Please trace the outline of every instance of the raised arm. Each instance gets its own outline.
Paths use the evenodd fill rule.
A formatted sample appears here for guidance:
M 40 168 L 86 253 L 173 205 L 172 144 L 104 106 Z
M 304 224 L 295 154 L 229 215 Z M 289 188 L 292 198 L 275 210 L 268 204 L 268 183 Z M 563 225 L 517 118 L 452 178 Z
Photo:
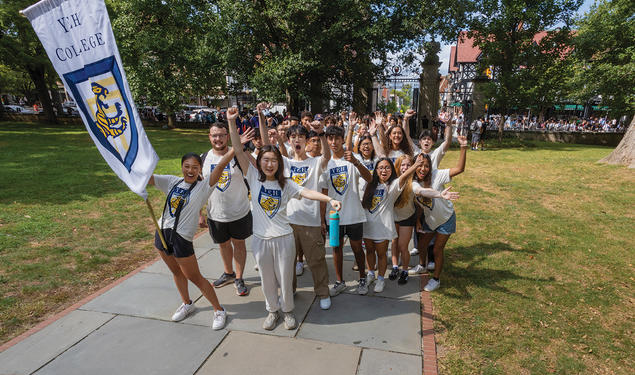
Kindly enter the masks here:
M 399 185 L 400 189 L 403 188 L 408 179 L 417 169 L 423 165 L 423 158 L 417 158 L 417 159 L 414 164 L 403 173 L 399 176 Z
M 442 147 L 443 153 L 445 153 L 449 150 L 452 140 L 453 124 L 450 120 L 446 124 L 444 136 L 444 140 L 441 146 L 439 147 Z
M 345 151 L 344 156 L 345 160 L 349 161 L 350 162 L 357 168 L 360 173 L 361 177 L 369 183 L 372 179 L 372 175 L 370 171 L 353 155 L 352 151 Z
M 458 141 L 460 145 L 460 153 L 459 158 L 457 164 L 454 168 L 451 168 L 449 173 L 451 178 L 455 176 L 462 173 L 465 169 L 466 161 L 466 155 L 468 144 L 467 137 L 464 135 L 457 137 Z
M 351 151 L 353 151 L 353 143 L 352 138 L 353 140 L 354 131 L 355 125 L 354 127 L 355 114 L 354 112 L 350 112 L 349 117 L 349 125 L 347 129 L 347 133 L 345 142 L 345 146 L 346 150 Z
M 315 121 L 311 123 L 311 127 L 318 135 L 320 140 L 322 153 L 322 160 L 320 166 L 320 171 L 324 170 L 327 166 L 329 161 L 331 158 L 331 153 L 330 149 L 326 140 L 324 124 L 320 121 Z
M 430 188 L 419 187 L 415 188 L 413 185 L 413 192 L 418 195 L 428 198 L 440 198 L 448 200 L 455 200 L 459 198 L 459 192 L 450 192 L 451 186 L 440 192 L 437 190 Z
M 414 143 L 410 135 L 410 126 L 409 122 L 410 120 L 416 113 L 413 109 L 408 109 L 404 115 L 403 123 L 403 127 L 406 138 L 410 145 L 411 149 L 415 150 L 414 149 L 415 144 Z
M 372 141 L 374 150 L 376 155 L 379 157 L 386 157 L 385 153 L 382 146 L 379 141 L 378 136 L 378 123 L 377 116 L 376 114 L 375 120 L 371 120 L 371 121 L 369 129 L 369 133 L 371 136 Z
M 268 108 L 268 103 L 262 102 L 256 105 L 257 113 L 259 121 L 259 129 L 263 145 L 272 145 L 269 139 L 267 123 L 264 115 L 263 111 Z
M 235 154 L 236 147 L 232 147 L 219 161 L 215 168 L 212 171 L 210 175 L 209 182 L 210 186 L 214 186 L 220 178 L 226 165 L 234 158 Z M 242 145 L 240 145 L 240 149 L 242 150 Z
M 237 129 L 236 123 L 236 119 L 238 115 L 238 109 L 234 107 L 227 109 L 227 118 L 229 130 L 230 137 L 234 152 L 240 166 L 243 171 L 247 171 L 250 163 L 252 163 L 255 167 L 255 162 L 251 156 L 244 152 L 241 142 L 240 136 Z
M 326 203 L 330 203 L 333 208 L 338 212 L 341 208 L 341 202 L 335 200 L 327 195 L 321 193 L 316 191 L 304 188 L 301 192 L 300 195 L 304 198 L 308 199 L 322 202 Z

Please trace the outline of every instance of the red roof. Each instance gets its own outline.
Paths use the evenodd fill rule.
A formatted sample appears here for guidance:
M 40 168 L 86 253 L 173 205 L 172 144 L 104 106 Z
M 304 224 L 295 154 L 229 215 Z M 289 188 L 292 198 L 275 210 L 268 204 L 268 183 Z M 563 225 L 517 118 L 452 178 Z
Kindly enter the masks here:
M 450 56 L 449 65 L 448 71 L 450 72 L 459 70 L 458 69 L 458 67 L 456 65 L 456 46 L 451 46 Z
M 462 31 L 459 35 L 457 45 L 456 64 L 463 63 L 473 63 L 477 62 L 477 59 L 481 53 L 480 49 L 476 46 L 474 46 L 474 39 L 468 37 L 466 31 Z

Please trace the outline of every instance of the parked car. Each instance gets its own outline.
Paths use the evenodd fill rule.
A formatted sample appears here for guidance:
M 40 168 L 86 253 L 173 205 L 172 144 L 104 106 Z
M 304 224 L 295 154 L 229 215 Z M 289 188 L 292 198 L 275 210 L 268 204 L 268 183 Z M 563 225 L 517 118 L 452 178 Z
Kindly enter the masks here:
M 23 113 L 23 109 L 21 106 L 15 105 L 4 105 L 5 111 L 7 111 L 9 113 Z

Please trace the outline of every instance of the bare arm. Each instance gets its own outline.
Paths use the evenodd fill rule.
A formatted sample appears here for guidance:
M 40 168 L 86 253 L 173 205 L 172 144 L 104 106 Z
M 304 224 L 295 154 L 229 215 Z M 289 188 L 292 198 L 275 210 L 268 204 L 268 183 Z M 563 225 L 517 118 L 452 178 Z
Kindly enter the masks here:
M 408 109 L 405 114 L 404 116 L 403 127 L 406 137 L 407 141 L 409 142 L 410 146 L 413 151 L 415 145 L 410 135 L 410 127 L 409 122 L 411 118 L 416 113 L 413 109 Z
M 444 136 L 444 141 L 440 147 L 442 147 L 443 153 L 446 153 L 449 149 L 451 144 L 452 138 L 453 126 L 451 122 L 449 122 L 446 124 Z
M 369 133 L 371 136 L 372 141 L 374 150 L 376 155 L 379 157 L 386 157 L 382 146 L 380 143 L 377 135 L 378 131 L 377 116 L 374 121 L 371 121 L 371 125 L 369 129 Z
M 354 123 L 355 115 L 352 111 L 349 115 L 349 124 L 347 133 L 345 143 L 346 150 L 351 151 L 353 150 L 353 142 L 352 142 L 354 131 Z
M 468 145 L 467 136 L 459 136 L 458 139 L 460 146 L 460 152 L 459 159 L 455 167 L 450 169 L 450 177 L 453 177 L 457 175 L 462 173 L 465 169 L 466 161 L 466 154 Z
M 210 175 L 209 182 L 210 186 L 214 186 L 220 178 L 226 165 L 234 158 L 235 154 L 236 147 L 232 147 L 232 149 L 227 152 L 219 161 L 215 168 L 212 171 Z M 242 144 L 238 148 L 242 149 Z
M 259 122 L 259 130 L 263 144 L 264 145 L 271 145 L 271 142 L 269 141 L 268 132 L 268 128 L 266 124 L 266 120 L 264 115 L 263 112 L 267 107 L 267 103 L 263 102 L 257 105 L 257 111 Z
M 330 203 L 333 208 L 338 212 L 341 208 L 341 202 L 333 199 L 326 195 L 316 191 L 304 188 L 301 192 L 300 195 L 304 198 L 318 201 L 326 203 Z
M 227 110 L 227 118 L 231 142 L 233 146 L 232 148 L 238 161 L 240 166 L 243 171 L 247 171 L 250 163 L 252 163 L 255 167 L 255 162 L 251 156 L 244 152 L 238 132 L 236 125 L 236 120 L 238 113 L 237 108 L 233 107 Z
M 403 173 L 399 176 L 399 185 L 400 189 L 402 189 L 410 176 L 416 171 L 416 169 L 423 165 L 423 158 L 417 158 L 416 162 L 409 168 Z
M 344 155 L 346 160 L 350 162 L 357 168 L 360 173 L 361 177 L 369 183 L 372 179 L 372 175 L 370 171 L 356 158 L 353 156 L 352 151 L 345 151 Z

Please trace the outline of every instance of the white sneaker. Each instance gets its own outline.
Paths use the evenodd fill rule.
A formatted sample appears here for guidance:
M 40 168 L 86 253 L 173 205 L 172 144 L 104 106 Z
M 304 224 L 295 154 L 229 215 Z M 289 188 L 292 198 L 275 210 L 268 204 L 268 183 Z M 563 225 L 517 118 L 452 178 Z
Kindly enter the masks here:
M 366 282 L 366 283 L 369 287 L 375 280 L 375 275 L 371 273 L 367 273 Z
M 431 262 L 428 262 L 427 266 L 427 270 L 432 271 L 435 269 L 435 264 L 432 260 Z
M 425 267 L 419 264 L 418 264 L 413 268 L 408 271 L 409 276 L 410 275 L 415 275 L 424 273 L 426 271 Z
M 410 250 L 410 255 L 413 256 L 418 255 L 419 253 L 418 249 L 416 248 L 414 248 Z
M 296 265 L 295 270 L 296 276 L 299 276 L 303 274 L 304 266 L 302 262 L 297 262 Z
M 426 286 L 424 288 L 425 291 L 430 292 L 436 290 L 440 287 L 440 281 L 434 280 L 432 277 L 428 282 Z
M 331 306 L 331 298 L 329 297 L 325 297 L 327 298 L 320 299 L 320 308 L 323 310 L 328 310 Z
M 379 293 L 383 292 L 385 285 L 385 280 L 382 279 L 378 279 L 375 284 L 374 291 L 375 293 Z
M 283 312 L 285 329 L 286 328 L 288 330 L 292 330 L 296 328 L 297 327 L 297 323 L 294 315 L 293 312 Z
M 184 319 L 189 315 L 196 310 L 194 303 L 188 304 L 182 303 L 181 305 L 176 311 L 173 315 L 171 319 L 176 322 L 180 321 Z
M 278 312 L 269 312 L 263 323 L 263 329 L 268 330 L 273 330 L 278 319 Z
M 217 310 L 219 311 L 214 311 L 214 315 L 213 324 L 212 326 L 213 330 L 219 330 L 223 328 L 225 326 L 226 322 L 226 311 L 224 310 Z

